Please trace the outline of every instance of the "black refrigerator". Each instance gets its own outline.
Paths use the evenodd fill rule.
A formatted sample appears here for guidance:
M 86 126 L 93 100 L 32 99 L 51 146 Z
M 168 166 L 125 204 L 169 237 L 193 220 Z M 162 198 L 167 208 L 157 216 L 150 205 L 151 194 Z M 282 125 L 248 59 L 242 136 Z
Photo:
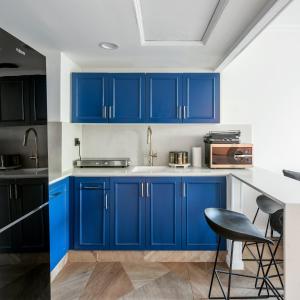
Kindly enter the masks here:
M 46 58 L 31 47 L 0 28 L 0 299 L 50 299 L 49 232 L 48 182 L 47 113 L 46 72 Z

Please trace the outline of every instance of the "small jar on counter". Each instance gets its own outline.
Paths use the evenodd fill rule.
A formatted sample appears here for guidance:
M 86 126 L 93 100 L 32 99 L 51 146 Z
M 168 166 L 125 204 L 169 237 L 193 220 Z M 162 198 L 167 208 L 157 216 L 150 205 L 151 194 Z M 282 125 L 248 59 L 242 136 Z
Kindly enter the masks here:
M 170 152 L 169 153 L 169 163 L 171 164 L 175 164 L 176 162 L 176 152 L 172 152 L 174 151 Z
M 177 152 L 177 164 L 179 165 L 183 164 L 183 152 Z
M 188 152 L 184 151 L 186 152 L 181 152 L 183 153 L 183 157 L 182 164 L 188 164 Z

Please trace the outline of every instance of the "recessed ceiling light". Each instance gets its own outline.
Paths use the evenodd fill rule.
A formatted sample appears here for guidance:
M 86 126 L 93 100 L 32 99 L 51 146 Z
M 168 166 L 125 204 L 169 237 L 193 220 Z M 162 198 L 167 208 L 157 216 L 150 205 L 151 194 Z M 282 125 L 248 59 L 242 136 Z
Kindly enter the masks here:
M 119 46 L 117 44 L 108 42 L 102 42 L 99 44 L 99 48 L 100 47 L 106 50 L 114 50 L 119 48 Z

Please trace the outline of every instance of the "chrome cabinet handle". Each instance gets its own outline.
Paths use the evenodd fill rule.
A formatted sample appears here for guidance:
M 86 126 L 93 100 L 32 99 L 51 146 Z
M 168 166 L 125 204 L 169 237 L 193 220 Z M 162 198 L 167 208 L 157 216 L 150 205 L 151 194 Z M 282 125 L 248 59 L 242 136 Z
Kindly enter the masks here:
M 177 107 L 177 118 L 180 119 L 181 119 L 181 115 L 182 107 L 183 106 L 179 105 Z
M 103 118 L 107 118 L 107 108 L 108 107 L 104 106 L 102 108 L 102 116 Z
M 99 190 L 102 188 L 99 186 L 82 186 L 81 189 L 92 190 Z
M 109 106 L 109 119 L 113 118 L 112 117 L 112 106 Z
M 16 183 L 14 186 L 15 195 L 15 199 L 18 199 L 18 187 Z
M 105 193 L 105 210 L 108 210 L 108 195 L 109 194 Z
M 150 197 L 149 190 L 149 184 L 147 181 L 146 186 L 146 194 L 147 198 Z
M 12 186 L 10 183 L 9 188 L 9 199 L 12 199 Z
M 186 187 L 185 183 L 182 183 L 182 195 L 184 199 L 186 196 Z
M 62 194 L 62 192 L 55 192 L 57 193 L 50 194 L 50 199 L 54 198 Z
M 144 184 L 142 181 L 141 186 L 141 197 L 144 198 Z
M 186 114 L 187 116 L 186 112 L 187 114 L 187 106 L 184 105 L 183 108 L 183 118 L 186 119 Z

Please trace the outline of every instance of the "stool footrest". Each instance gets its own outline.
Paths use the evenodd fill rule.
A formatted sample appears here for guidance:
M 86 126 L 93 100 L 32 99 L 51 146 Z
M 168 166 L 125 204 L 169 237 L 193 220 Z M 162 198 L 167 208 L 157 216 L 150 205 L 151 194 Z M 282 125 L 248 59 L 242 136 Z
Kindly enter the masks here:
M 218 273 L 242 277 L 255 279 L 259 280 L 263 280 L 269 287 L 269 288 L 272 292 L 273 288 L 273 287 L 269 282 L 269 277 L 264 277 L 247 274 L 241 274 L 233 272 L 231 272 L 223 270 L 215 269 L 214 272 L 223 295 L 223 297 L 214 297 L 210 296 L 209 299 L 227 299 L 226 296 L 222 283 L 218 275 Z M 230 296 L 230 299 L 263 299 L 272 298 L 270 297 L 279 298 L 275 295 L 272 295 L 268 294 L 270 295 L 266 295 L 246 296 Z M 255 287 L 254 286 L 253 290 L 259 289 Z M 266 289 L 268 288 L 264 288 L 262 289 Z M 283 295 L 280 296 L 283 297 Z

